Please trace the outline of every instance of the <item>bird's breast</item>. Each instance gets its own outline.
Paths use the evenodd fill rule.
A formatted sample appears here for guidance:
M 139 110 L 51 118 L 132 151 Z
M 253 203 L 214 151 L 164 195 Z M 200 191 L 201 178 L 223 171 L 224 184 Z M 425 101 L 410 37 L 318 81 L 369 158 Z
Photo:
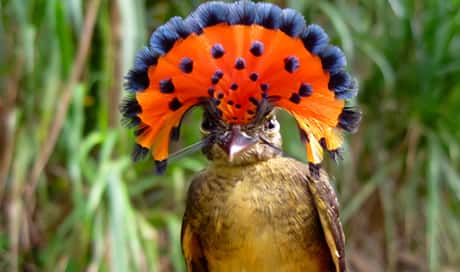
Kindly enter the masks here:
M 189 194 L 189 208 L 188 216 L 192 227 L 198 235 L 212 271 L 327 271 L 320 269 L 323 263 L 328 263 L 330 257 L 316 210 L 305 180 L 299 174 L 300 169 L 293 169 L 288 160 L 280 158 L 247 166 L 231 168 L 211 168 L 192 183 Z

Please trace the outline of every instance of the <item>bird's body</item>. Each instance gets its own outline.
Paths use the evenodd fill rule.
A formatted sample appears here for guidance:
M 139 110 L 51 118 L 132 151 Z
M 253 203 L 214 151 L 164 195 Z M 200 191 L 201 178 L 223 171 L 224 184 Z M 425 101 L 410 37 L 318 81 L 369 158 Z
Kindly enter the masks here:
M 307 165 L 289 158 L 276 157 L 268 160 L 246 165 L 231 166 L 219 165 L 212 165 L 193 179 L 188 193 L 187 208 L 184 218 L 183 241 L 186 253 L 195 252 L 195 256 L 190 256 L 188 263 L 189 271 L 329 271 L 334 266 L 314 201 L 308 183 L 312 182 Z M 329 181 L 323 172 L 317 180 L 323 185 Z

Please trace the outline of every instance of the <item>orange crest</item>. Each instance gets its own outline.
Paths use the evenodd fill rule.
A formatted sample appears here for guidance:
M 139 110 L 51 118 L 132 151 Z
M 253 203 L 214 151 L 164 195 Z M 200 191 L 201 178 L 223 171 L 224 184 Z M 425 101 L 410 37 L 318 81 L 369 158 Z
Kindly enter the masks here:
M 210 2 L 202 5 L 184 20 L 178 17 L 173 18 L 154 32 L 150 40 L 150 46 L 139 53 L 135 66 L 127 76 L 127 89 L 135 93 L 135 97 L 128 98 L 122 106 L 122 112 L 128 123 L 136 127 L 137 145 L 134 154 L 136 160 L 152 149 L 154 159 L 161 165 L 166 165 L 170 138 L 176 138 L 182 117 L 193 106 L 205 103 L 212 105 L 223 121 L 229 124 L 246 124 L 253 121 L 263 100 L 267 100 L 274 107 L 282 108 L 294 116 L 302 133 L 310 163 L 317 164 L 323 160 L 323 148 L 335 155 L 342 144 L 341 130 L 354 131 L 359 123 L 360 113 L 346 107 L 344 101 L 356 95 L 357 91 L 355 82 L 343 68 L 346 63 L 344 55 L 339 48 L 328 45 L 328 37 L 321 27 L 314 25 L 306 26 L 304 18 L 292 9 L 281 9 L 273 4 L 242 1 L 235 3 Z

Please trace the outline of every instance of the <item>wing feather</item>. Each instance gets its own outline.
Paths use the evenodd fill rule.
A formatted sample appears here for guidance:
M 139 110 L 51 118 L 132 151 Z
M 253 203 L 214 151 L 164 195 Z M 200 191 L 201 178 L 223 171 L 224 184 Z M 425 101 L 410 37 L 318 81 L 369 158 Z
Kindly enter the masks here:
M 196 234 L 192 232 L 190 226 L 187 222 L 187 218 L 185 217 L 182 225 L 181 238 L 182 248 L 183 254 L 185 258 L 187 269 L 188 272 L 207 272 L 209 271 L 208 267 L 208 263 L 206 258 L 203 252 L 199 238 Z
M 329 181 L 327 174 L 323 170 L 319 176 L 320 177 L 309 176 L 307 183 L 314 200 L 315 205 L 318 212 L 325 237 L 327 243 L 333 260 L 336 272 L 346 272 L 345 253 L 345 239 L 342 226 L 339 215 L 339 205 L 337 197 L 334 190 Z

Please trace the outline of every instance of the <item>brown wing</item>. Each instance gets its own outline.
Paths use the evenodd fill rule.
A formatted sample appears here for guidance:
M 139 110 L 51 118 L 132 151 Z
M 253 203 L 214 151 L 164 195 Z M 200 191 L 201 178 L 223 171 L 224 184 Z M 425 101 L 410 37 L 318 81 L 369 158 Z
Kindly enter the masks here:
M 318 212 L 327 243 L 333 260 L 336 272 L 346 272 L 345 253 L 345 240 L 342 225 L 339 216 L 339 204 L 335 192 L 330 183 L 327 174 L 323 171 L 308 176 L 308 181 L 307 181 L 309 189 L 313 196 L 316 208 Z
M 187 222 L 187 217 L 184 217 L 181 233 L 181 241 L 183 254 L 185 258 L 187 269 L 188 272 L 209 272 L 208 268 L 207 261 L 203 253 L 200 241 L 198 236 L 192 232 L 190 226 Z

